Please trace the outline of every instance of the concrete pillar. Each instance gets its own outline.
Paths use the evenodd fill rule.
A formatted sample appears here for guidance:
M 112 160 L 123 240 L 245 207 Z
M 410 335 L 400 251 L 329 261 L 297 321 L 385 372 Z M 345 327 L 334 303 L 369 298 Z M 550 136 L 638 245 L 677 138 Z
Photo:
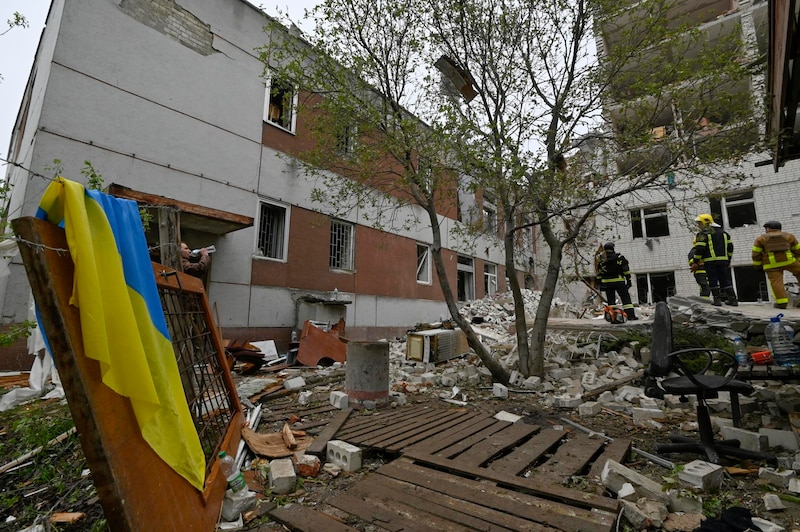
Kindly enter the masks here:
M 374 408 L 389 401 L 389 346 L 388 342 L 363 343 L 349 342 L 347 348 L 345 390 L 349 398 L 350 406 L 356 408 Z

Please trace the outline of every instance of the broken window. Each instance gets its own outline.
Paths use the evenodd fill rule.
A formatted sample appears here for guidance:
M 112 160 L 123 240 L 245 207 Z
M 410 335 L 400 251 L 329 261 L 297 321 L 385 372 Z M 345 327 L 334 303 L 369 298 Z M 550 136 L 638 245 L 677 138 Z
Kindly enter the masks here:
M 268 258 L 279 260 L 286 260 L 286 245 L 288 241 L 287 235 L 288 225 L 287 221 L 288 217 L 288 211 L 286 207 L 272 203 L 262 202 L 260 204 L 257 247 L 261 256 Z
M 496 235 L 498 226 L 497 219 L 497 209 L 494 203 L 493 197 L 484 192 L 482 204 L 482 211 L 484 226 L 487 233 L 492 235 Z
M 295 86 L 288 81 L 279 79 L 269 78 L 266 83 L 266 92 L 264 116 L 264 121 L 285 129 L 291 132 L 295 132 L 296 119 L 297 97 L 297 90 Z
M 498 288 L 497 283 L 498 283 L 497 274 L 497 265 L 490 263 L 484 263 L 484 283 L 485 295 L 492 295 L 496 293 Z
M 733 228 L 740 227 L 746 227 L 750 225 L 755 225 L 757 222 L 753 190 L 728 195 L 723 197 L 710 197 L 709 200 L 711 213 L 715 220 L 719 221 L 723 227 Z
M 431 271 L 430 248 L 428 245 L 418 243 L 416 247 L 417 249 L 417 263 L 416 278 L 418 283 L 431 284 Z
M 667 297 L 675 296 L 676 292 L 675 274 L 672 270 L 667 272 L 659 272 L 640 274 L 635 274 L 635 288 L 639 304 L 654 304 L 659 301 L 666 301 Z
M 467 256 L 459 255 L 457 264 L 458 272 L 457 280 L 458 300 L 461 301 L 473 300 L 475 296 L 474 281 L 474 266 L 473 259 Z
M 666 206 L 655 206 L 646 208 L 634 209 L 630 210 L 630 215 L 633 238 L 652 238 L 670 235 Z
M 354 124 L 345 124 L 340 127 L 336 135 L 335 142 L 337 152 L 344 157 L 352 155 L 355 150 L 358 137 L 358 127 Z
M 352 271 L 353 267 L 354 244 L 353 241 L 353 225 L 348 223 L 336 220 L 332 220 L 331 225 L 330 248 L 330 257 L 329 266 L 333 269 Z

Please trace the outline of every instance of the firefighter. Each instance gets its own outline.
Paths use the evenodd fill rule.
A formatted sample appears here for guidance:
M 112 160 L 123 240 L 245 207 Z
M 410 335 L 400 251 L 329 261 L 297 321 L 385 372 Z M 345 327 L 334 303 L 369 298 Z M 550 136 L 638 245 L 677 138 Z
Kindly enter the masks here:
M 615 253 L 615 244 L 607 241 L 603 246 L 603 250 L 596 258 L 596 276 L 601 288 L 605 292 L 607 304 L 613 306 L 616 302 L 616 294 L 619 294 L 627 319 L 631 321 L 638 320 L 636 316 L 629 291 L 631 284 L 631 275 L 628 261 L 623 255 Z
M 695 259 L 695 254 L 696 252 L 694 244 L 688 255 L 688 263 L 694 277 L 700 289 L 700 296 L 705 298 L 709 297 L 711 293 L 708 281 L 708 277 L 703 260 L 697 261 Z
M 787 232 L 783 232 L 781 223 L 775 220 L 764 223 L 765 234 L 758 237 L 753 244 L 752 253 L 752 262 L 755 269 L 764 271 L 768 277 L 775 302 L 773 307 L 783 309 L 787 308 L 789 300 L 784 283 L 784 271 L 790 271 L 800 283 L 800 264 L 795 257 L 800 257 L 800 244 L 794 235 Z
M 703 262 L 707 273 L 710 290 L 713 300 L 712 305 L 717 306 L 722 306 L 723 298 L 725 303 L 732 306 L 738 306 L 738 300 L 731 281 L 730 266 L 734 248 L 729 234 L 723 230 L 721 226 L 715 222 L 711 214 L 700 214 L 695 220 L 699 230 L 694 241 L 694 260 Z

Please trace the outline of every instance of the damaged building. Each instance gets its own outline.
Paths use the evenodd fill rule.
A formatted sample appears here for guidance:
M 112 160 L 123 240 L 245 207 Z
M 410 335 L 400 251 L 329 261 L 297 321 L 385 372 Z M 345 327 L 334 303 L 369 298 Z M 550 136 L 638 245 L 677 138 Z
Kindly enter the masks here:
M 53 1 L 13 132 L 6 177 L 10 188 L 9 219 L 34 214 L 41 194 L 56 173 L 85 183 L 87 164 L 102 177 L 104 187 L 110 194 L 135 200 L 154 217 L 146 235 L 154 251 L 179 237 L 193 248 L 215 245 L 206 287 L 225 337 L 253 339 L 273 338 L 285 349 L 292 331 L 300 329 L 306 319 L 334 322 L 344 317 L 350 339 L 365 340 L 396 334 L 421 321 L 440 319 L 448 314 L 431 259 L 432 231 L 424 224 L 405 229 L 376 229 L 365 224 L 363 210 L 341 219 L 326 215 L 311 201 L 312 182 L 288 156 L 309 144 L 309 117 L 297 112 L 298 87 L 286 86 L 282 92 L 272 88 L 257 50 L 270 39 L 264 28 L 270 17 L 245 0 L 178 2 L 171 0 L 98 0 L 71 2 Z M 482 239 L 470 249 L 485 250 L 478 257 L 450 233 L 479 202 L 472 194 L 461 193 L 460 204 L 443 205 L 440 214 L 443 254 L 451 283 L 465 300 L 507 290 L 501 249 Z M 11 271 L 0 287 L 3 323 L 19 323 L 27 317 L 29 292 L 20 257 L 5 257 Z M 164 219 L 171 219 L 180 229 L 178 237 L 164 229 Z

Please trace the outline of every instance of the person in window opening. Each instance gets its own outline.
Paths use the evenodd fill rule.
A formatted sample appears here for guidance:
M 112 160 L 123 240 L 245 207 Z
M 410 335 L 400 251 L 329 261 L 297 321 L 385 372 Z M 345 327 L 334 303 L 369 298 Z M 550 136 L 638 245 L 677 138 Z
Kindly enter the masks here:
M 711 294 L 707 273 L 704 262 L 701 260 L 695 260 L 696 249 L 695 242 L 693 242 L 693 246 L 688 255 L 688 263 L 694 277 L 700 289 L 700 297 L 708 298 Z
M 694 260 L 703 262 L 707 273 L 709 286 L 713 300 L 712 305 L 722 307 L 723 301 L 730 306 L 738 306 L 738 299 L 732 284 L 730 265 L 734 248 L 730 235 L 722 229 L 720 225 L 716 223 L 710 214 L 700 214 L 695 220 L 699 230 L 694 240 Z
M 183 272 L 202 279 L 207 272 L 210 261 L 210 256 L 206 248 L 200 248 L 197 258 L 193 257 L 192 251 L 185 242 L 181 242 L 181 263 Z
M 775 220 L 764 223 L 765 233 L 758 237 L 754 242 L 752 249 L 752 262 L 755 269 L 765 272 L 769 281 L 775 302 L 773 307 L 783 309 L 787 308 L 789 300 L 784 283 L 784 271 L 790 271 L 800 283 L 800 262 L 796 261 L 800 254 L 800 244 L 793 234 L 782 231 L 782 224 Z
M 596 258 L 596 276 L 601 288 L 605 293 L 607 304 L 612 306 L 616 304 L 616 294 L 619 294 L 627 319 L 631 321 L 637 320 L 629 289 L 632 285 L 629 264 L 628 260 L 621 254 L 616 253 L 614 242 L 606 242 Z

